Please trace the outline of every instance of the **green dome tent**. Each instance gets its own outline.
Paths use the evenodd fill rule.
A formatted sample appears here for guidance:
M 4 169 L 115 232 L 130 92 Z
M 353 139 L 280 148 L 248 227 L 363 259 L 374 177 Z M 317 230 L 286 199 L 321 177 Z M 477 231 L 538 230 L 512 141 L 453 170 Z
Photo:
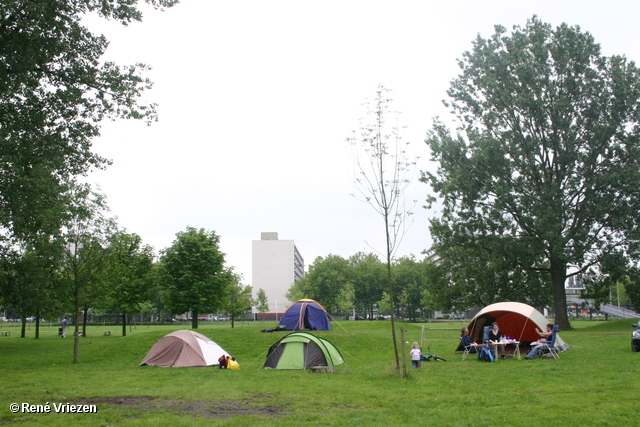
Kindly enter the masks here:
M 335 366 L 345 363 L 338 349 L 331 343 L 325 339 L 318 337 L 306 332 L 294 332 L 287 335 L 272 345 L 268 352 L 264 367 L 268 369 L 307 369 L 318 366 Z

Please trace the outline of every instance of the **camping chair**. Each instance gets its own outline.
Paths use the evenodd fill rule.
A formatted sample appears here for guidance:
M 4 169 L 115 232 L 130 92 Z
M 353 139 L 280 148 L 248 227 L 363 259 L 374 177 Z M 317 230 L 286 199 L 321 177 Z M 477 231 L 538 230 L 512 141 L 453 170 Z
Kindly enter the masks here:
M 476 346 L 472 344 L 471 344 L 467 346 L 463 346 L 464 351 L 463 352 L 462 361 L 464 361 L 469 353 L 472 352 L 476 353 Z M 462 343 L 462 337 L 460 337 L 461 341 Z
M 499 345 L 491 345 L 490 342 L 490 338 L 489 340 L 490 333 L 493 328 L 492 324 L 489 326 L 484 326 L 483 329 L 483 342 L 491 351 L 494 359 L 498 359 L 498 349 Z
M 489 334 L 493 327 L 491 326 L 486 326 L 484 327 L 483 328 L 483 343 L 489 345 Z
M 552 329 L 552 333 L 551 338 L 543 347 L 541 347 L 538 353 L 538 357 L 544 357 L 543 355 L 549 354 L 555 359 L 559 359 L 558 350 L 555 348 L 556 336 L 559 331 L 559 325 L 554 325 Z

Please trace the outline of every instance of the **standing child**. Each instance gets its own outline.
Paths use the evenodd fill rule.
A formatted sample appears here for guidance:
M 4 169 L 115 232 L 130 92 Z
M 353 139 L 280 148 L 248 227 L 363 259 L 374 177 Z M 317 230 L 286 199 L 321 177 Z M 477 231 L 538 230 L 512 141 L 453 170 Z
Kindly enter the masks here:
M 420 368 L 421 366 L 421 358 L 422 354 L 418 343 L 414 342 L 412 346 L 412 350 L 410 351 L 412 362 L 412 368 Z

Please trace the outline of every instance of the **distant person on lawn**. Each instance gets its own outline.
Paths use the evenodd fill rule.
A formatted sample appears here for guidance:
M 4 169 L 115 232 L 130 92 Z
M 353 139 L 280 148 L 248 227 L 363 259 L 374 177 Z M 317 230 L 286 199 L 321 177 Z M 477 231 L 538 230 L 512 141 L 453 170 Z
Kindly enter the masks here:
M 410 352 L 412 360 L 412 368 L 420 368 L 421 366 L 421 359 L 422 355 L 421 351 L 417 342 L 414 342 L 412 346 L 412 350 Z

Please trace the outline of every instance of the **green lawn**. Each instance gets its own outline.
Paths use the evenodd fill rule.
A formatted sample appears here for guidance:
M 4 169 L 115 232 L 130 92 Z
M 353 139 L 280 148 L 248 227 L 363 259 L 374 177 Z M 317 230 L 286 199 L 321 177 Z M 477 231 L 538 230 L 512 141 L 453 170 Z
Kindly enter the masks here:
M 20 338 L 18 326 L 3 324 L 0 330 L 11 330 L 11 337 L 0 337 L 2 396 L 0 400 L 0 425 L 95 426 L 186 426 L 211 425 L 234 426 L 296 426 L 302 424 L 330 426 L 361 425 L 371 426 L 428 425 L 432 426 L 567 425 L 625 426 L 635 424 L 640 354 L 630 351 L 631 319 L 606 322 L 575 322 L 573 330 L 560 333 L 572 349 L 560 355 L 560 360 L 547 359 L 529 360 L 508 359 L 493 363 L 478 362 L 474 357 L 461 362 L 461 354 L 453 352 L 459 340 L 460 323 L 425 323 L 424 353 L 429 345 L 432 353 L 446 358 L 447 362 L 423 362 L 423 369 L 411 371 L 409 380 L 393 376 L 393 356 L 389 321 L 333 322 L 334 330 L 315 333 L 331 340 L 341 351 L 347 363 L 331 374 L 315 374 L 305 371 L 278 371 L 261 369 L 267 349 L 285 333 L 261 333 L 261 329 L 272 325 L 246 323 L 231 329 L 229 322 L 203 325 L 197 330 L 208 336 L 236 357 L 241 366 L 239 371 L 220 370 L 216 368 L 172 368 L 138 367 L 139 363 L 156 340 L 178 327 L 144 326 L 135 328 L 125 337 L 119 337 L 120 329 L 112 327 L 92 327 L 81 343 L 79 364 L 71 364 L 73 339 L 57 337 L 57 326 L 43 329 L 40 340 L 35 340 L 31 329 L 26 338 Z M 10 403 L 39 405 L 96 404 L 97 413 L 84 414 L 34 413 L 11 413 Z M 422 324 L 406 324 L 408 342 L 420 341 Z M 102 335 L 109 328 L 113 336 Z

